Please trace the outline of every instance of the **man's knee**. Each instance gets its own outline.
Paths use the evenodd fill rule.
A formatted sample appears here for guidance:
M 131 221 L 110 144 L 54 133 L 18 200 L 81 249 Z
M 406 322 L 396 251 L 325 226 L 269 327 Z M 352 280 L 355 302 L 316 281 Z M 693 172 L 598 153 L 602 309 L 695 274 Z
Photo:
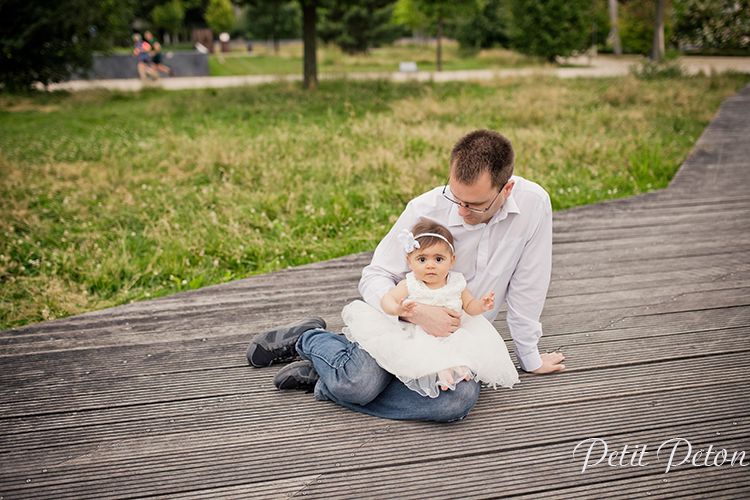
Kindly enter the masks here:
M 375 399 L 384 389 L 387 385 L 387 380 L 384 380 L 391 377 L 378 366 L 373 367 L 373 369 L 369 370 L 358 369 L 354 370 L 349 370 L 344 365 L 335 371 L 335 376 L 325 381 L 325 385 L 331 393 L 336 399 L 359 405 L 366 405 Z
M 390 381 L 393 376 L 384 371 L 370 355 L 355 343 L 351 343 L 342 336 L 321 330 L 311 330 L 302 334 L 295 347 L 302 358 L 312 360 L 329 395 L 337 400 L 362 405 L 369 403 L 381 393 Z
M 312 329 L 302 333 L 295 344 L 295 349 L 299 355 L 300 354 L 303 359 L 309 359 L 304 355 L 310 348 L 310 343 L 315 337 L 317 335 L 321 333 L 328 333 L 322 330 L 316 330 Z
M 444 399 L 440 414 L 435 416 L 437 421 L 448 422 L 460 420 L 466 417 L 475 405 L 478 399 L 481 387 L 481 383 L 470 381 L 465 381 L 457 384 L 455 389 L 440 395 L 440 399 Z

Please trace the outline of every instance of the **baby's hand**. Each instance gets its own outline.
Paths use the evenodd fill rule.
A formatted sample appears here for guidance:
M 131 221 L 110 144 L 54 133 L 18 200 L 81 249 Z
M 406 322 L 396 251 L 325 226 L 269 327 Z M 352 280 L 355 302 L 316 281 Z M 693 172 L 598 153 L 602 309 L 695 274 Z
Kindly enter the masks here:
M 404 317 L 410 317 L 413 315 L 412 310 L 417 306 L 417 302 L 407 299 L 409 298 L 404 298 L 400 302 L 396 312 L 395 316 Z M 409 300 L 409 302 L 405 301 Z
M 495 304 L 494 293 L 495 292 L 490 292 L 489 294 L 483 297 L 482 298 L 482 306 L 483 310 L 487 311 L 493 309 Z

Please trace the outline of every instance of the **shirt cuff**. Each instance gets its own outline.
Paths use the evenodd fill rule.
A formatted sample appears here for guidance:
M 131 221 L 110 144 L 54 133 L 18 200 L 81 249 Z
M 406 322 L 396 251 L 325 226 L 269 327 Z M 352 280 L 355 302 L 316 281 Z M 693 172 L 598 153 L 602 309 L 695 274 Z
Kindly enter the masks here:
M 522 370 L 527 372 L 531 372 L 541 367 L 543 363 L 539 354 L 538 349 L 532 352 L 525 355 L 526 356 L 520 356 L 516 351 L 516 356 L 519 361 Z

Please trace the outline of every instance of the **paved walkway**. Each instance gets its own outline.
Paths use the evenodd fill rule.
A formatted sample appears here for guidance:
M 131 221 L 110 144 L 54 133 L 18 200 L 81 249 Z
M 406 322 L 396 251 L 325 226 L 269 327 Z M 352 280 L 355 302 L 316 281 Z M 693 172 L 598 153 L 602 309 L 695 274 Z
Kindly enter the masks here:
M 630 66 L 641 58 L 625 56 L 619 59 L 608 55 L 591 58 L 583 57 L 569 59 L 568 63 L 578 67 L 485 70 L 403 73 L 353 73 L 345 76 L 350 79 L 385 79 L 395 81 L 458 81 L 487 80 L 517 76 L 550 75 L 562 78 L 593 77 L 607 77 L 624 75 L 628 73 Z M 263 84 L 281 81 L 301 81 L 302 74 L 294 75 L 259 75 L 212 77 L 163 78 L 156 82 L 144 83 L 137 79 L 77 81 L 49 85 L 50 90 L 64 89 L 73 91 L 95 88 L 105 88 L 114 90 L 131 91 L 139 90 L 145 86 L 158 86 L 170 90 L 197 88 L 216 88 Z M 687 71 L 692 74 L 702 71 L 706 73 L 732 71 L 750 73 L 750 58 L 731 57 L 706 57 L 686 56 L 682 60 Z M 341 78 L 342 75 L 334 75 L 320 74 L 319 79 Z

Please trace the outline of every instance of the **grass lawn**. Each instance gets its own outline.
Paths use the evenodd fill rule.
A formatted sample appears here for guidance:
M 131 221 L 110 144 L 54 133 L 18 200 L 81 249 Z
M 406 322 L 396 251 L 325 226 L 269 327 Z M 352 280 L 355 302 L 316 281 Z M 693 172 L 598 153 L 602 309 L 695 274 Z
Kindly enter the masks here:
M 436 71 L 436 44 L 432 42 L 423 44 L 393 45 L 373 49 L 367 54 L 347 55 L 334 45 L 323 46 L 318 49 L 317 59 L 319 73 L 340 74 L 367 72 L 394 72 L 399 70 L 399 62 L 411 61 L 416 62 L 420 71 Z M 216 76 L 262 75 L 269 74 L 277 75 L 298 74 L 302 72 L 303 62 L 303 46 L 300 42 L 281 45 L 277 53 L 268 45 L 255 43 L 252 52 L 236 52 L 214 54 L 209 57 L 210 75 Z M 489 49 L 478 51 L 461 51 L 455 41 L 444 41 L 442 51 L 442 70 L 498 69 L 502 68 L 543 67 L 548 64 L 540 59 L 530 58 L 505 49 Z
M 711 76 L 645 81 L 629 77 L 607 79 L 518 78 L 486 83 L 398 84 L 380 81 L 323 81 L 318 91 L 308 92 L 291 83 L 242 88 L 174 91 L 148 89 L 133 93 L 101 91 L 42 94 L 29 97 L 0 95 L 0 330 L 372 249 L 411 198 L 447 180 L 449 151 L 460 136 L 477 128 L 497 129 L 512 139 L 517 152 L 517 174 L 541 183 L 550 193 L 555 210 L 665 187 L 723 100 L 749 81 L 747 75 Z

